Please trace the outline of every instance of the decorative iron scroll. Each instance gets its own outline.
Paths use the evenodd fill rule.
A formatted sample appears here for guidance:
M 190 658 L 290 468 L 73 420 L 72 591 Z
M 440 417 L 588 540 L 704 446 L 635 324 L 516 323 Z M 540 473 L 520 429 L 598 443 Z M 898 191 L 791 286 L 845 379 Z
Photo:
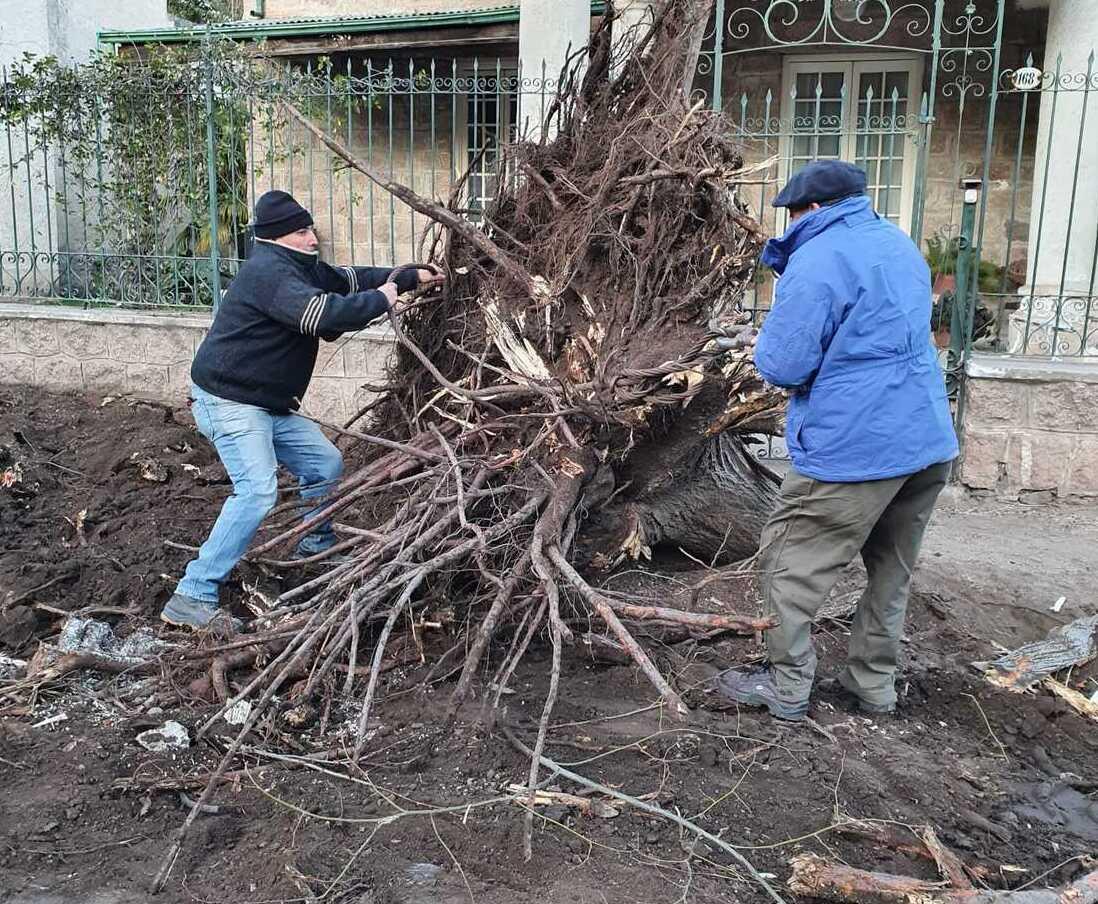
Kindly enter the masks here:
M 999 82 L 1000 91 L 1004 93 L 1022 93 L 1030 91 L 1086 92 L 1098 90 L 1098 73 L 1094 69 L 1095 53 L 1091 50 L 1086 71 L 1062 71 L 1062 55 L 1058 56 L 1053 68 L 1042 71 L 1034 69 L 1032 53 L 1028 58 L 1024 67 L 1004 70 L 1000 73 Z M 1018 75 L 1026 77 L 1024 82 L 1019 84 Z
M 747 3 L 740 1 L 725 17 L 723 32 L 735 45 L 750 42 L 750 47 L 725 51 L 726 54 L 767 47 L 793 47 L 811 45 L 881 45 L 882 41 L 893 40 L 906 42 L 902 45 L 906 50 L 910 39 L 930 35 L 934 17 L 931 1 L 909 0 L 751 0 Z
M 1008 352 L 1012 354 L 1047 356 L 1098 356 L 1098 299 L 1088 296 L 1039 295 L 1023 298 L 1017 311 L 1012 313 Z

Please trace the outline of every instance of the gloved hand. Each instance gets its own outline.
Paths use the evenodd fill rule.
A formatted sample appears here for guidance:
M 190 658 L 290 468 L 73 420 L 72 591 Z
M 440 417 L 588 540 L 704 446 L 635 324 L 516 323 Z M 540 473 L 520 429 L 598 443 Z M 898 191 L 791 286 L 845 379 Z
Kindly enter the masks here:
M 722 336 L 715 339 L 716 346 L 724 351 L 737 350 L 753 347 L 756 343 L 758 335 L 758 330 L 752 327 L 748 327 L 732 336 Z
M 715 335 L 713 340 L 719 350 L 728 351 L 745 349 L 755 345 L 759 331 L 750 324 L 750 315 L 743 311 L 731 322 L 722 322 L 715 318 L 711 319 L 708 325 L 710 333 Z
M 430 289 L 442 285 L 446 279 L 439 267 L 431 263 L 408 263 L 393 268 L 389 276 L 389 281 L 395 282 L 400 275 L 409 270 L 415 270 L 417 278 L 417 289 Z
M 424 292 L 439 288 L 445 283 L 446 277 L 436 265 L 412 263 L 398 266 L 391 271 L 388 281 L 380 288 L 384 291 L 390 287 L 394 293 L 394 299 L 389 302 L 394 314 L 402 314 L 411 304 L 394 304 L 396 291 L 396 281 L 399 275 L 410 269 L 415 269 L 417 277 L 417 290 Z M 389 297 L 388 290 L 385 297 Z

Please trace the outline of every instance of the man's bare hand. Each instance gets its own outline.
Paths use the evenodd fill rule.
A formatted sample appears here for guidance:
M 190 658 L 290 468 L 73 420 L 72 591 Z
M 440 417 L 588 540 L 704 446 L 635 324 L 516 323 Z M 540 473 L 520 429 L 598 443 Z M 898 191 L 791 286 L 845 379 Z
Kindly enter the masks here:
M 425 268 L 417 268 L 417 288 L 422 289 L 431 289 L 442 286 L 446 281 L 446 276 L 433 264 Z
M 399 294 L 399 290 L 394 282 L 384 282 L 378 289 L 385 297 L 391 309 L 393 310 Z

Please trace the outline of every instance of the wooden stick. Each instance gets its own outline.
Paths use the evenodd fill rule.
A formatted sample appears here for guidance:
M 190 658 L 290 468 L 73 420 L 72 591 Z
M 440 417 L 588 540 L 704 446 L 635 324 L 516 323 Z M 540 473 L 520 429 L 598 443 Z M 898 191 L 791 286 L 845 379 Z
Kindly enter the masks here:
M 452 720 L 465 698 L 484 652 L 494 633 L 498 619 L 504 607 L 513 595 L 530 566 L 530 554 L 528 550 L 512 570 L 510 576 L 499 589 L 487 613 L 481 620 L 476 636 L 466 657 L 462 673 L 451 696 L 447 712 L 448 719 Z
M 772 628 L 779 624 L 779 620 L 774 616 L 756 617 L 736 616 L 708 613 L 698 613 L 657 606 L 643 606 L 621 602 L 610 597 L 604 597 L 607 604 L 617 613 L 623 617 L 642 621 L 653 620 L 666 623 L 679 624 L 695 629 L 710 631 L 721 630 L 747 635 Z
M 833 827 L 836 834 L 867 840 L 912 857 L 933 861 L 934 856 L 920 837 L 913 837 L 915 830 L 872 821 L 851 820 L 835 823 Z
M 817 855 L 805 854 L 794 858 L 791 864 L 793 872 L 788 884 L 793 893 L 807 897 L 856 904 L 1098 904 L 1098 870 L 1093 871 L 1066 887 L 1059 889 L 1028 889 L 1019 891 L 968 888 L 950 889 L 941 884 L 897 875 L 867 871 L 827 861 Z
M 521 168 L 528 177 L 540 187 L 547 197 L 553 209 L 558 211 L 562 209 L 563 205 L 545 178 L 533 167 L 529 164 L 525 162 L 521 164 Z
M 575 570 L 558 549 L 552 548 L 546 551 L 562 574 L 577 591 L 584 597 L 607 624 L 668 705 L 671 714 L 675 719 L 683 720 L 689 711 L 679 695 L 670 687 L 648 655 L 621 622 L 606 597 L 594 590 Z
M 1085 695 L 1048 676 L 1043 682 L 1044 686 L 1054 694 L 1062 698 L 1080 714 L 1094 720 L 1098 721 L 1098 703 L 1093 702 Z
M 92 653 L 82 653 L 69 653 L 61 656 L 47 667 L 24 679 L 24 684 L 35 684 L 57 680 L 71 673 L 85 668 L 113 674 L 153 675 L 160 673 L 160 663 L 156 659 L 136 662 L 112 659 Z
M 935 861 L 942 876 L 956 889 L 970 889 L 974 887 L 968 876 L 963 863 L 957 854 L 945 846 L 938 837 L 932 827 L 927 826 L 920 832 L 920 837 Z
M 297 415 L 340 434 L 355 438 L 372 445 L 375 445 L 432 463 L 436 463 L 442 460 L 442 456 L 436 453 L 417 448 L 416 446 L 398 442 L 382 437 L 355 431 L 303 413 L 298 410 Z

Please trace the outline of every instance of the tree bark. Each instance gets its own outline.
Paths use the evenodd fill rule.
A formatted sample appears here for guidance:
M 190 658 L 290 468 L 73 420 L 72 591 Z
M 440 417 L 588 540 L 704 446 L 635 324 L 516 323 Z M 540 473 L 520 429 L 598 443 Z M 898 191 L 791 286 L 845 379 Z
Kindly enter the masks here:
M 713 8 L 713 0 L 693 0 L 690 5 L 691 9 L 690 15 L 693 26 L 684 43 L 686 48 L 685 59 L 685 67 L 683 75 L 683 92 L 688 101 L 692 94 L 701 48 Z
M 797 857 L 792 862 L 793 873 L 788 884 L 793 893 L 809 897 L 854 904 L 1096 904 L 1098 900 L 1098 871 L 1090 872 L 1072 884 L 1059 889 L 1029 889 L 1016 891 L 966 888 L 960 889 L 945 888 L 941 884 L 895 875 L 857 869 L 842 864 L 830 863 L 815 855 L 808 854 Z
M 680 548 L 708 563 L 717 564 L 737 561 L 751 556 L 758 548 L 762 530 L 779 497 L 779 482 L 776 475 L 752 457 L 737 437 L 725 433 L 699 442 L 659 484 L 630 504 L 626 517 L 631 545 L 635 548 L 651 548 L 661 544 Z

